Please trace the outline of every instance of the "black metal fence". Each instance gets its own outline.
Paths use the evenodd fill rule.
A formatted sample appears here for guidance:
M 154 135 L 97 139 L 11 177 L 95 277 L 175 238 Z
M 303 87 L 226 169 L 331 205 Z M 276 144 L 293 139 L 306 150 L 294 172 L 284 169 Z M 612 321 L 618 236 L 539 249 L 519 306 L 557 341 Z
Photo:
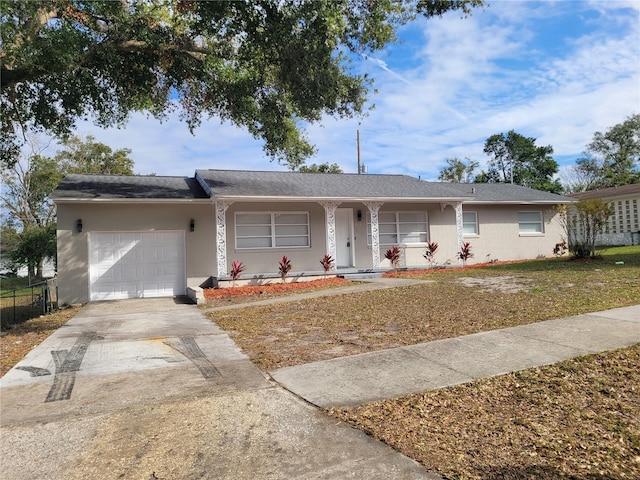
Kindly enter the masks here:
M 4 291 L 0 296 L 0 323 L 3 330 L 13 325 L 50 312 L 58 307 L 58 295 L 57 278 L 53 278 L 48 280 L 24 287 L 17 287 L 13 289 Z

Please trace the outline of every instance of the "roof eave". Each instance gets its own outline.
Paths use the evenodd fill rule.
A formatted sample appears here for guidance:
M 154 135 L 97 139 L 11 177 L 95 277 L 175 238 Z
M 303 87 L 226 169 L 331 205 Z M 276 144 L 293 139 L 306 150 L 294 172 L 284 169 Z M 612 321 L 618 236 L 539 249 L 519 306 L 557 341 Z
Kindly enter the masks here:
M 464 202 L 474 197 L 331 197 L 291 196 L 250 196 L 228 195 L 213 195 L 212 200 L 224 200 L 238 202 L 271 201 L 276 202 L 284 202 L 288 201 L 307 202 L 381 202 L 386 203 L 397 202 L 410 203 L 408 202 L 427 203 L 458 202 Z
M 97 198 L 75 197 L 71 197 L 57 198 L 53 197 L 52 199 L 56 204 L 69 203 L 150 203 L 197 203 L 208 204 L 212 201 L 208 198 L 186 199 L 144 198 L 146 199 L 130 198 Z
M 482 205 L 547 205 L 570 204 L 576 202 L 573 200 L 566 200 L 510 200 L 506 201 L 490 200 L 472 200 L 464 203 L 467 204 Z

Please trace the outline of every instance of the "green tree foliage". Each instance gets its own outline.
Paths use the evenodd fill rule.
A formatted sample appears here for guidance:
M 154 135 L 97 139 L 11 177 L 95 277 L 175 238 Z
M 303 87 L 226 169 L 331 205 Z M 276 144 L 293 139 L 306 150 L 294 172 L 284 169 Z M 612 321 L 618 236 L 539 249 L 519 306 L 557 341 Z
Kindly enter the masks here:
M 3 271 L 8 269 L 16 274 L 17 269 L 13 263 L 12 254 L 16 249 L 19 244 L 20 239 L 15 227 L 11 222 L 7 221 L 2 223 L 0 227 L 0 266 Z
M 625 121 L 612 127 L 604 133 L 596 132 L 584 155 L 575 163 L 576 176 L 583 179 L 579 186 L 581 190 L 590 190 L 598 188 L 604 188 L 640 182 L 640 114 L 634 114 L 625 119 Z
M 565 205 L 559 206 L 560 219 L 565 231 L 569 251 L 574 258 L 585 258 L 597 256 L 596 245 L 597 236 L 602 233 L 610 216 L 614 214 L 613 207 L 606 203 L 601 199 L 584 199 L 579 201 L 574 205 L 569 206 Z
M 42 149 L 36 145 L 38 140 L 33 141 L 31 155 L 25 155 L 10 168 L 5 166 L 1 175 L 4 187 L 0 193 L 0 205 L 7 215 L 3 215 L 3 227 L 10 226 L 16 230 L 18 242 L 11 246 L 3 244 L 3 254 L 7 254 L 16 266 L 28 266 L 30 278 L 41 278 L 44 259 L 55 258 L 55 241 L 56 237 L 55 216 L 55 206 L 49 196 L 67 173 L 116 174 L 133 175 L 133 161 L 128 156 L 131 150 L 123 149 L 114 151 L 106 145 L 96 142 L 94 138 L 89 136 L 85 141 L 73 136 L 63 144 L 63 149 L 52 158 L 42 155 Z
M 70 137 L 63 142 L 63 150 L 59 151 L 55 156 L 55 160 L 58 164 L 60 170 L 66 174 L 74 173 L 87 174 L 120 175 L 133 175 L 134 161 L 128 156 L 132 151 L 129 149 L 119 149 L 114 152 L 109 146 L 95 141 L 94 137 L 89 135 L 83 140 L 78 137 Z
M 338 164 L 334 163 L 330 164 L 327 162 L 320 164 L 303 165 L 299 169 L 299 171 L 305 173 L 344 173 Z
M 14 250 L 11 253 L 11 259 L 14 265 L 24 265 L 28 267 L 29 274 L 30 278 L 42 278 L 43 274 L 43 266 L 44 260 L 48 258 L 56 259 L 56 226 L 54 222 L 44 227 L 36 226 L 32 226 L 25 229 L 19 234 L 20 239 Z
M 512 130 L 507 133 L 496 134 L 489 137 L 485 143 L 484 151 L 490 158 L 487 172 L 483 171 L 476 177 L 475 181 L 481 183 L 488 183 L 499 182 L 512 183 L 539 190 L 557 193 L 562 192 L 562 186 L 559 180 L 553 179 L 553 175 L 557 173 L 559 168 L 557 163 L 552 156 L 553 150 L 552 146 L 536 146 L 534 138 L 524 136 Z
M 460 183 L 468 183 L 474 180 L 474 172 L 480 163 L 472 161 L 470 158 L 466 157 L 464 162 L 456 157 L 446 159 L 447 165 L 439 172 L 438 180 L 445 182 Z
M 159 119 L 176 110 L 192 131 L 205 118 L 215 117 L 247 129 L 255 137 L 264 140 L 266 154 L 295 168 L 315 151 L 306 140 L 302 128 L 305 122 L 316 122 L 324 115 L 348 117 L 362 113 L 372 84 L 370 77 L 356 73 L 350 64 L 351 54 L 376 52 L 395 39 L 395 29 L 419 15 L 429 18 L 454 10 L 468 15 L 473 7 L 482 6 L 482 0 L 335 0 L 291 1 L 269 0 L 241 1 L 231 0 L 203 1 L 185 0 L 113 1 L 42 0 L 0 2 L 2 135 L 0 142 L 4 162 L 16 161 L 22 131 L 30 130 L 43 131 L 62 137 L 70 134 L 78 119 L 91 118 L 100 126 L 122 126 L 132 111 L 144 111 Z

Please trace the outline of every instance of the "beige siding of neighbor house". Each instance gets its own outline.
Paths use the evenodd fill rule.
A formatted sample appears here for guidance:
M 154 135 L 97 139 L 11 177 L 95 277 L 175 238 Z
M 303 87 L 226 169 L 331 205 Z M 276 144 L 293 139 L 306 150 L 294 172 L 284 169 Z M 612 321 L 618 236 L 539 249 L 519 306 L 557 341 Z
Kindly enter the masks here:
M 154 202 L 154 203 L 93 203 L 60 203 L 57 208 L 58 230 L 59 299 L 64 303 L 84 303 L 89 301 L 89 249 L 88 240 L 90 232 L 144 232 L 164 230 L 185 232 L 186 266 L 186 286 L 199 286 L 215 272 L 216 253 L 215 244 L 215 224 L 213 210 L 211 203 L 187 203 L 183 204 Z M 76 229 L 77 219 L 82 219 L 83 230 L 80 234 Z M 195 221 L 195 232 L 190 231 L 190 219 Z

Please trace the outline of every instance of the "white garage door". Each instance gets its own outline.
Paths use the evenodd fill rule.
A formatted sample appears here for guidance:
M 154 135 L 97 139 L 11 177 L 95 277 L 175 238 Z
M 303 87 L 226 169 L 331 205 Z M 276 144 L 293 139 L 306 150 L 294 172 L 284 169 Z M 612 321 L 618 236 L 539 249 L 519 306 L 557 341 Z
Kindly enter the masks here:
M 90 282 L 90 300 L 106 300 L 184 295 L 186 290 L 185 259 L 185 246 L 184 231 L 157 231 L 155 232 L 97 232 L 89 234 Z

